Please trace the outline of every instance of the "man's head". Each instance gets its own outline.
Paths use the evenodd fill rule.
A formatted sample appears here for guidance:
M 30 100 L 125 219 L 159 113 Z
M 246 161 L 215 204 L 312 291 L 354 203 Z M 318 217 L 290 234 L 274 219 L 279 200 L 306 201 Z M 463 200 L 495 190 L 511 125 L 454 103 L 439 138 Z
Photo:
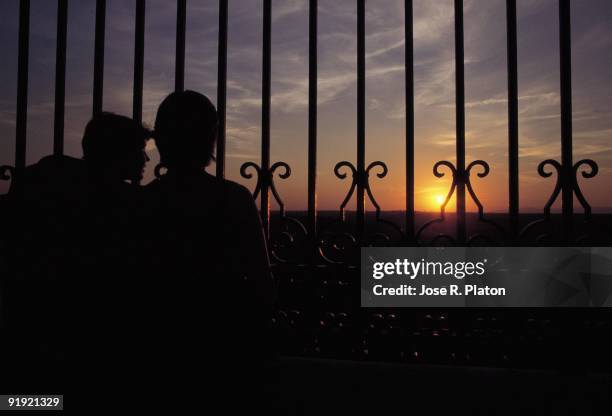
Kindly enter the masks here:
M 167 96 L 160 105 L 157 114 L 155 124 L 155 141 L 161 157 L 161 161 L 169 170 L 191 169 L 200 170 L 207 166 L 214 157 L 214 147 L 217 137 L 218 119 L 215 107 L 207 97 L 197 92 L 187 90 L 182 92 L 174 92 Z
M 139 181 L 142 179 L 144 167 L 148 158 L 145 152 L 146 141 L 151 137 L 151 132 L 139 123 L 127 117 L 109 113 L 102 113 L 93 118 L 86 126 L 84 135 L 82 140 L 83 156 L 86 162 L 96 173 L 108 175 L 110 173 L 118 179 L 123 180 Z

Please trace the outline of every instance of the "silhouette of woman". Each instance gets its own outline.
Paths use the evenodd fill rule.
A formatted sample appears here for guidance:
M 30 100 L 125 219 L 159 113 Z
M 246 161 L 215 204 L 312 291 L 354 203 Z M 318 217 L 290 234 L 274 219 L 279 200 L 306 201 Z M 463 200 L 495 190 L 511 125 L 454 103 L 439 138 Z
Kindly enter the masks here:
M 207 97 L 194 91 L 173 92 L 160 103 L 155 123 L 154 137 L 160 156 L 160 164 L 156 170 L 158 178 L 146 186 L 154 231 L 149 249 L 153 256 L 152 273 L 156 278 L 160 305 L 158 323 L 162 323 L 165 352 L 175 356 L 164 364 L 181 381 L 191 372 L 194 377 L 215 374 L 216 384 L 238 372 L 243 378 L 253 363 L 259 362 L 269 349 L 266 328 L 271 316 L 273 289 L 267 250 L 258 211 L 250 192 L 243 186 L 208 174 L 205 169 L 213 159 L 213 151 L 217 137 L 218 122 L 216 109 Z

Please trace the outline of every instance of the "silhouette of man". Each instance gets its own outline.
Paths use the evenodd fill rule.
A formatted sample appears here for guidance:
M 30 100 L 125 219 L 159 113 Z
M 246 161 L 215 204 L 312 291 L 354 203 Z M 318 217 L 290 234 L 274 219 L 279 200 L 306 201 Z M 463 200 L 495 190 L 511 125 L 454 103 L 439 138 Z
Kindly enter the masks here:
M 155 231 L 152 237 L 153 273 L 160 285 L 161 316 L 156 321 L 162 323 L 165 352 L 174 355 L 165 369 L 182 381 L 189 375 L 215 377 L 215 383 L 222 383 L 221 378 L 239 373 L 242 380 L 252 364 L 260 361 L 269 348 L 266 327 L 271 315 L 273 288 L 266 245 L 257 208 L 250 192 L 243 186 L 208 174 L 205 169 L 213 159 L 213 151 L 217 137 L 218 122 L 216 109 L 207 97 L 194 91 L 173 92 L 160 103 L 155 122 L 154 137 L 160 156 L 158 178 L 146 186 Z
M 48 156 L 25 169 L 20 191 L 13 189 L 10 196 L 13 211 L 12 252 L 10 258 L 12 272 L 4 306 L 7 328 L 15 341 L 10 348 L 11 354 L 24 359 L 15 370 L 15 377 L 20 376 L 25 390 L 62 389 L 65 385 L 63 375 L 81 367 L 82 373 L 95 377 L 106 361 L 104 357 L 117 356 L 119 351 L 108 351 L 108 346 L 115 344 L 120 332 L 126 307 L 125 291 L 127 271 L 132 270 L 130 251 L 138 231 L 134 219 L 139 206 L 136 187 L 126 182 L 139 182 L 147 159 L 144 149 L 151 132 L 129 118 L 104 112 L 90 121 L 86 127 L 82 142 L 84 155 L 82 160 L 66 156 Z
M 84 345 L 81 350 L 98 355 L 87 370 L 100 378 L 110 375 L 123 377 L 128 362 L 134 359 L 141 344 L 137 328 L 141 325 L 142 289 L 145 279 L 141 243 L 143 232 L 142 213 L 145 208 L 140 184 L 148 157 L 145 151 L 146 142 L 151 136 L 151 132 L 139 123 L 127 117 L 110 113 L 103 113 L 89 121 L 82 140 L 83 157 L 86 173 L 85 206 L 81 215 L 87 231 L 77 231 L 79 244 L 86 243 L 78 249 L 80 269 L 85 271 L 88 281 L 81 285 L 82 292 L 89 294 L 83 299 L 88 321 L 82 325 L 88 327 L 89 345 Z
M 90 177 L 97 185 L 114 187 L 123 185 L 128 181 L 134 184 L 138 183 L 142 180 L 145 164 L 149 159 L 145 151 L 146 142 L 151 136 L 151 132 L 135 121 L 127 117 L 111 113 L 102 113 L 90 121 L 86 127 L 82 142 L 83 156 L 88 168 Z

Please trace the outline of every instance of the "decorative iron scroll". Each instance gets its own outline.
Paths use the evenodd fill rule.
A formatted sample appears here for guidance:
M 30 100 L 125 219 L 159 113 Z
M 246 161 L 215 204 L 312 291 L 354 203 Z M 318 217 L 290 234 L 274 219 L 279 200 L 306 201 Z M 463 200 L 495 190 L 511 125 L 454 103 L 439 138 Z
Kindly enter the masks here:
M 250 179 L 253 177 L 253 174 L 246 171 L 251 168 L 255 171 L 256 177 L 256 184 L 254 189 L 252 193 L 254 199 L 258 199 L 257 198 L 261 189 L 262 176 L 260 167 L 254 162 L 245 162 L 240 169 L 240 173 L 243 178 Z
M 285 170 L 277 175 L 282 179 L 290 178 L 291 172 L 290 166 L 283 161 L 274 163 L 265 173 L 255 162 L 247 162 L 242 165 L 240 169 L 241 176 L 247 179 L 253 178 L 253 173 L 248 172 L 249 167 L 256 173 L 256 184 L 252 194 L 254 199 L 256 199 L 264 186 L 268 188 L 279 207 L 278 222 L 271 221 L 270 240 L 271 245 L 270 249 L 271 255 L 277 262 L 285 263 L 290 262 L 298 262 L 303 259 L 306 250 L 304 250 L 306 244 L 308 240 L 308 233 L 306 227 L 297 219 L 287 216 L 285 210 L 285 205 L 276 188 L 274 177 L 275 172 L 280 168 Z
M 452 181 L 451 186 L 440 208 L 440 217 L 431 220 L 422 225 L 419 229 L 416 235 L 416 240 L 421 242 L 421 237 L 424 231 L 434 224 L 444 222 L 446 218 L 445 215 L 446 208 L 456 189 L 458 184 L 464 184 L 471 198 L 478 208 L 478 220 L 483 223 L 488 224 L 495 228 L 502 236 L 506 236 L 506 231 L 502 226 L 491 220 L 485 217 L 484 208 L 474 190 L 470 177 L 472 169 L 476 167 L 481 167 L 482 171 L 475 174 L 480 178 L 484 178 L 489 174 L 490 170 L 488 163 L 482 160 L 476 160 L 470 163 L 466 169 L 461 173 L 452 162 L 444 160 L 436 163 L 433 167 L 433 174 L 438 178 L 442 178 L 446 174 L 439 168 L 446 167 L 452 174 Z M 429 240 L 430 243 L 437 243 L 443 241 L 447 241 L 452 244 L 456 243 L 456 239 L 449 234 L 441 233 Z M 468 239 L 467 244 L 474 243 L 478 241 L 491 241 L 490 237 L 480 234 L 475 234 Z
M 590 171 L 583 170 L 580 172 L 584 179 L 589 179 L 595 177 L 598 173 L 599 170 L 596 162 L 590 159 L 582 159 L 573 166 L 574 173 L 573 177 L 573 190 L 576 197 L 583 208 L 584 212 L 584 220 L 586 232 L 576 238 L 576 242 L 604 242 L 609 243 L 612 239 L 612 232 L 607 226 L 600 224 L 596 224 L 592 219 L 592 210 L 590 204 L 588 203 L 581 190 L 578 181 L 578 175 L 580 168 L 584 165 L 589 167 Z
M 438 169 L 443 166 L 447 167 L 451 171 L 453 178 L 450 188 L 440 208 L 440 217 L 427 222 L 420 227 L 415 237 L 416 241 L 420 241 L 421 234 L 430 226 L 436 223 L 440 223 L 445 221 L 445 210 L 456 188 L 458 179 L 457 178 L 457 172 L 453 164 L 447 161 L 438 161 L 433 168 L 433 174 L 438 178 L 442 178 L 445 174 Z M 434 243 L 441 240 L 446 240 L 454 244 L 455 240 L 450 234 L 440 234 L 430 241 Z
M 466 180 L 465 182 L 467 190 L 473 201 L 477 205 L 478 211 L 478 220 L 483 223 L 488 224 L 495 228 L 499 232 L 503 239 L 505 239 L 506 231 L 503 227 L 494 221 L 486 218 L 484 214 L 484 208 L 474 191 L 470 178 L 471 169 L 477 166 L 482 167 L 482 172 L 477 173 L 478 178 L 484 178 L 489 174 L 490 170 L 488 163 L 482 160 L 475 160 L 469 164 L 466 170 Z M 469 238 L 468 243 L 473 243 L 480 240 L 485 241 L 490 241 L 489 237 L 479 234 L 475 234 Z
M 368 225 L 368 232 L 364 238 L 364 242 L 371 243 L 397 241 L 403 240 L 404 234 L 400 228 L 394 223 L 381 218 L 381 209 L 373 194 L 369 180 L 371 171 L 375 168 L 381 168 L 380 172 L 376 173 L 377 177 L 383 179 L 388 173 L 388 167 L 383 161 L 377 161 L 370 163 L 362 173 L 351 163 L 347 161 L 342 161 L 335 164 L 334 171 L 336 177 L 342 180 L 347 178 L 349 171 L 352 175 L 351 182 L 348 191 L 339 208 L 339 217 L 321 229 L 319 240 L 319 253 L 325 262 L 337 264 L 346 263 L 354 259 L 360 242 L 347 221 L 345 210 L 348 203 L 351 199 L 358 185 L 362 186 L 369 200 L 375 208 L 375 222 Z M 342 172 L 343 167 L 348 171 Z
M 404 234 L 399 226 L 392 222 L 381 218 L 381 209 L 374 197 L 371 188 L 369 180 L 369 174 L 372 169 L 376 167 L 380 167 L 383 170 L 375 175 L 380 179 L 385 178 L 388 172 L 388 168 L 384 162 L 378 161 L 373 162 L 366 168 L 364 182 L 364 187 L 370 201 L 375 208 L 375 221 L 368 231 L 368 242 L 374 243 L 379 242 L 387 242 L 404 239 Z M 395 235 L 391 234 L 390 232 L 394 233 Z
M 555 229 L 552 224 L 551 209 L 561 193 L 563 185 L 563 169 L 562 164 L 552 159 L 548 159 L 541 162 L 538 166 L 538 174 L 542 177 L 547 178 L 556 173 L 556 182 L 552 192 L 544 207 L 543 213 L 543 217 L 526 225 L 520 232 L 520 238 L 524 240 L 532 233 L 538 231 L 538 228 L 545 228 L 535 237 L 536 242 L 555 241 Z M 594 241 L 601 240 L 601 236 L 605 235 L 604 239 L 609 239 L 608 231 L 592 223 L 592 209 L 581 190 L 578 180 L 579 172 L 584 178 L 589 179 L 595 177 L 599 171 L 597 163 L 590 159 L 582 159 L 574 164 L 572 168 L 573 174 L 570 180 L 571 190 L 582 207 L 584 215 L 584 220 L 586 227 L 592 230 L 574 240 L 578 242 L 583 241 Z M 553 167 L 555 172 L 545 170 L 547 166 Z M 589 168 L 589 170 L 580 170 L 583 166 Z
M 556 182 L 553 190 L 543 209 L 544 217 L 528 224 L 523 228 L 519 234 L 519 238 L 523 239 L 527 236 L 539 226 L 543 224 L 550 224 L 551 216 L 551 208 L 561 192 L 562 187 L 561 183 L 562 171 L 562 167 L 560 163 L 552 159 L 547 159 L 539 163 L 537 170 L 539 175 L 544 178 L 552 177 L 553 173 L 552 171 L 546 171 L 547 164 L 553 167 L 556 172 Z M 553 239 L 553 235 L 552 230 L 538 235 L 535 240 L 538 242 L 542 242 Z
M 596 162 L 590 159 L 582 159 L 576 163 L 573 167 L 574 172 L 573 179 L 573 191 L 580 204 L 581 204 L 584 210 L 585 220 L 591 220 L 591 215 L 592 211 L 591 207 L 586 200 L 580 188 L 577 177 L 581 166 L 586 165 L 590 167 L 590 171 L 581 171 L 583 178 L 589 179 L 595 177 L 598 173 L 598 166 Z
M 11 166 L 6 165 L 2 165 L 1 167 L 0 165 L 0 180 L 11 181 L 11 185 L 8 187 L 12 186 L 14 178 L 15 168 Z
M 167 171 L 167 167 L 166 165 L 162 163 L 158 163 L 154 169 L 154 176 L 158 179 L 159 179 L 163 176 L 164 176 Z
M 358 248 L 358 239 L 349 225 L 346 220 L 345 208 L 354 193 L 358 179 L 358 173 L 356 168 L 348 161 L 340 161 L 334 168 L 334 172 L 337 178 L 343 180 L 347 178 L 348 174 L 341 171 L 342 168 L 347 168 L 352 175 L 351 183 L 348 191 L 339 208 L 339 218 L 327 224 L 320 229 L 319 234 L 318 248 L 321 258 L 326 262 L 332 264 L 337 264 L 348 263 L 354 255 Z

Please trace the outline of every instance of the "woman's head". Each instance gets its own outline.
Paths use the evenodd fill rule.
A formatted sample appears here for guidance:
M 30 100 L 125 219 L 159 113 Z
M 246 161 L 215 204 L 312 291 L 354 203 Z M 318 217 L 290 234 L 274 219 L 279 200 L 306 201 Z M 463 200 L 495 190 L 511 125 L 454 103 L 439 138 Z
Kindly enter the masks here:
M 207 97 L 197 92 L 187 90 L 185 91 L 172 93 L 163 100 L 158 109 L 155 124 L 155 141 L 160 154 L 161 163 L 169 169 L 204 169 L 214 158 L 214 147 L 217 137 L 218 119 L 215 107 Z
M 146 162 L 148 159 L 145 152 L 146 141 L 151 137 L 151 131 L 143 127 L 141 123 L 137 122 L 130 118 L 112 113 L 101 113 L 93 118 L 86 126 L 82 141 L 83 157 L 94 173 L 106 176 L 111 176 L 119 180 L 129 180 L 136 182 L 141 180 Z

